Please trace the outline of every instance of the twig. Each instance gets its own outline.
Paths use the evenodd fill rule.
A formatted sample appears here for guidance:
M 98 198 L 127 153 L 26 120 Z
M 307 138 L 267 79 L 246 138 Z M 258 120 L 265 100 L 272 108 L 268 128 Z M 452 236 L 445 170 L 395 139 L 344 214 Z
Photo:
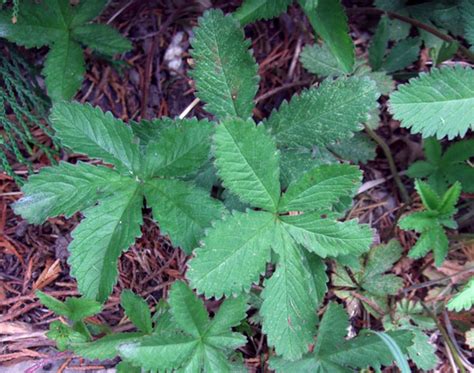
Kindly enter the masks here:
M 456 350 L 464 366 L 470 371 L 474 371 L 474 365 L 471 364 L 463 353 L 455 338 L 454 331 L 446 310 L 443 310 L 443 312 L 444 322 L 446 326 L 446 330 L 451 339 Z
M 382 316 L 386 315 L 385 314 L 385 312 L 376 304 L 373 301 L 366 297 L 356 292 L 352 292 L 352 294 L 354 297 L 367 304 L 372 308 L 378 313 Z
M 351 12 L 357 11 L 358 12 L 372 13 L 373 14 L 382 15 L 386 14 L 390 18 L 399 20 L 424 30 L 432 34 L 442 40 L 449 42 L 457 42 L 455 38 L 441 32 L 437 29 L 431 26 L 412 18 L 405 16 L 399 14 L 394 12 L 386 11 L 380 9 L 367 7 L 354 8 L 349 8 L 348 11 Z M 470 60 L 474 62 L 474 53 L 460 44 L 458 43 L 458 50 L 463 54 Z
M 405 294 L 413 290 L 415 290 L 431 286 L 441 282 L 443 282 L 450 279 L 463 274 L 471 272 L 474 272 L 474 266 L 460 271 L 454 274 L 440 278 L 435 280 L 427 281 L 423 283 L 411 286 L 407 288 L 402 290 Z
M 200 99 L 199 98 L 195 98 L 183 111 L 179 116 L 179 119 L 184 119 L 189 113 L 200 101 Z
M 400 192 L 402 199 L 405 204 L 410 204 L 411 200 L 409 195 L 401 179 L 391 152 L 389 147 L 383 139 L 372 129 L 368 126 L 364 124 L 364 127 L 367 133 L 382 149 L 387 159 L 389 166 L 391 172 L 395 182 Z

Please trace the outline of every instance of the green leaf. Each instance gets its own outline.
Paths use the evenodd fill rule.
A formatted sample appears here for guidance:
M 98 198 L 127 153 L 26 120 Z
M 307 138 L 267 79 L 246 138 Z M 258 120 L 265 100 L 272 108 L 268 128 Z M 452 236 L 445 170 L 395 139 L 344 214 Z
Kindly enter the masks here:
M 389 18 L 386 16 L 382 16 L 379 22 L 371 43 L 369 47 L 369 59 L 370 65 L 373 70 L 379 70 L 382 66 L 390 34 L 389 22 Z
M 329 208 L 343 196 L 351 196 L 359 184 L 362 177 L 360 170 L 356 167 L 347 165 L 329 165 L 317 167 L 308 172 L 299 180 L 291 184 L 281 199 L 278 209 L 279 212 L 298 211 L 307 212 L 319 209 Z
M 474 0 L 462 0 L 460 6 L 460 13 L 464 22 L 465 37 L 471 46 L 471 50 L 473 49 L 472 47 L 474 44 Z
M 275 272 L 270 279 L 265 281 L 265 288 L 262 293 L 263 303 L 259 312 L 263 318 L 263 330 L 267 335 L 268 344 L 275 346 L 276 353 L 290 360 L 295 360 L 301 357 L 303 353 L 307 352 L 309 344 L 312 343 L 316 322 L 316 307 L 315 290 L 312 286 L 311 276 L 307 264 L 303 263 L 301 250 L 284 230 L 280 230 L 279 235 L 274 238 L 281 242 L 275 244 L 279 259 Z
M 325 312 L 318 329 L 318 338 L 313 352 L 317 355 L 331 354 L 335 352 L 334 350 L 340 347 L 340 344 L 347 334 L 347 330 L 349 326 L 348 316 L 344 308 L 336 303 L 330 302 Z
M 316 75 L 322 77 L 337 77 L 346 74 L 346 71 L 340 65 L 337 59 L 336 59 L 328 48 L 326 44 L 319 45 L 315 44 L 311 46 L 305 46 L 302 51 L 300 56 L 300 60 L 304 68 Z
M 133 333 L 122 333 L 112 334 L 88 343 L 71 343 L 69 347 L 76 354 L 90 360 L 104 360 L 113 359 L 118 356 L 118 348 L 120 345 L 132 343 L 137 341 L 144 337 L 142 333 L 135 332 Z
M 423 182 L 420 180 L 415 180 L 415 188 L 421 199 L 424 206 L 429 210 L 438 210 L 441 203 L 441 199 L 437 194 L 428 184 Z
M 208 314 L 203 302 L 195 296 L 190 288 L 186 286 L 184 282 L 178 281 L 174 283 L 170 292 L 169 302 L 174 320 L 179 327 L 194 337 L 198 338 L 202 337 L 209 324 Z
M 346 73 L 351 73 L 355 59 L 354 46 L 349 35 L 349 29 L 346 15 L 340 1 L 338 0 L 319 0 L 316 9 L 309 9 L 303 8 L 313 28 L 323 40 Z
M 391 95 L 390 104 L 390 110 L 396 119 L 402 121 L 402 127 L 409 128 L 412 133 L 421 133 L 423 137 L 435 136 L 439 139 L 447 136 L 450 140 L 457 136 L 464 136 L 468 129 L 474 129 L 474 86 L 474 70 L 470 68 L 457 67 L 444 67 L 440 69 L 432 69 L 430 73 L 422 73 L 417 79 L 411 79 L 408 84 L 400 85 L 398 90 Z
M 325 146 L 340 140 L 350 138 L 354 132 L 360 131 L 362 125 L 368 118 L 368 113 L 377 106 L 378 93 L 374 82 L 366 77 L 362 78 L 356 77 L 346 78 L 342 77 L 334 81 L 328 79 L 323 81 L 319 87 L 303 91 L 300 95 L 295 95 L 290 102 L 283 102 L 278 111 L 274 111 L 265 123 L 271 130 L 276 139 L 278 146 L 297 147 L 301 146 L 310 147 L 314 145 Z
M 111 292 L 117 277 L 117 261 L 122 252 L 127 249 L 141 233 L 142 215 L 143 196 L 137 184 L 133 183 L 120 193 L 103 200 L 97 206 L 84 211 L 85 218 L 72 233 L 73 240 L 69 247 L 71 254 L 69 261 L 71 268 L 71 275 L 75 277 L 78 283 L 78 288 L 85 297 L 97 299 L 99 301 L 105 301 Z
M 52 4 L 54 0 L 43 1 L 41 5 L 32 0 L 24 0 L 19 8 L 19 12 L 16 23 L 13 23 L 11 14 L 7 11 L 0 11 L 0 37 L 27 48 L 38 48 L 46 45 L 50 45 L 64 35 L 66 28 L 62 18 L 57 12 L 57 7 Z
M 176 333 L 165 335 L 155 335 L 141 339 L 139 343 L 135 343 L 123 344 L 118 347 L 120 355 L 124 360 L 142 368 L 146 370 L 166 370 L 179 367 L 185 363 L 195 352 L 199 345 L 199 341 L 193 337 Z
M 98 52 L 111 57 L 116 54 L 128 52 L 132 49 L 132 45 L 129 40 L 124 37 L 115 29 L 108 25 L 102 24 L 87 24 L 75 27 L 72 31 L 72 36 L 75 40 L 88 47 Z
M 366 135 L 363 133 L 356 133 L 354 137 L 340 141 L 334 144 L 329 145 L 328 148 L 332 153 L 336 154 L 339 158 L 350 161 L 356 163 L 366 163 L 370 160 L 374 160 L 376 156 L 376 152 L 377 144 Z
M 218 335 L 226 332 L 230 329 L 239 325 L 246 317 L 246 312 L 248 308 L 247 301 L 247 297 L 243 296 L 234 297 L 228 298 L 222 303 L 218 311 L 212 320 L 212 321 L 206 334 L 213 335 Z
M 430 138 L 425 138 L 423 141 L 423 146 L 425 154 L 428 160 L 433 163 L 438 163 L 441 161 L 442 151 L 441 143 L 434 138 L 432 137 L 428 137 Z
M 85 73 L 85 64 L 83 52 L 81 46 L 67 35 L 65 35 L 55 41 L 46 59 L 43 71 L 48 94 L 54 102 L 72 99 L 82 85 L 83 77 Z
M 448 310 L 452 311 L 461 312 L 462 310 L 469 311 L 474 304 L 474 277 L 471 277 L 467 284 L 465 285 L 463 289 L 450 300 L 447 305 Z
M 120 301 L 125 313 L 130 320 L 138 329 L 144 333 L 149 334 L 152 332 L 152 321 L 150 311 L 147 302 L 139 296 L 135 294 L 129 290 L 124 290 L 121 294 Z
M 430 338 L 418 328 L 414 327 L 409 329 L 413 333 L 414 337 L 412 346 L 408 347 L 407 351 L 410 358 L 416 365 L 419 369 L 425 371 L 429 371 L 436 368 L 439 362 L 439 360 L 436 354 L 437 347 L 430 343 Z
M 344 222 L 339 222 L 321 217 L 319 212 L 290 216 L 282 216 L 281 219 L 284 227 L 295 240 L 310 251 L 315 253 L 322 257 L 344 255 L 348 254 L 359 255 L 367 251 L 372 241 L 372 230 L 367 225 L 359 225 L 356 220 L 352 220 Z
M 244 39 L 243 32 L 238 22 L 230 15 L 224 16 L 221 10 L 214 9 L 206 12 L 199 22 L 198 27 L 194 30 L 195 36 L 191 43 L 193 48 L 191 53 L 195 63 L 195 67 L 192 73 L 197 89 L 196 96 L 206 103 L 205 109 L 220 119 L 230 116 L 237 116 L 245 119 L 251 117 L 254 106 L 253 100 L 258 88 L 257 64 L 249 51 L 250 42 Z
M 53 297 L 46 294 L 38 290 L 36 294 L 41 303 L 56 314 L 65 317 L 74 322 L 81 321 L 87 317 L 95 315 L 100 312 L 102 308 L 101 304 L 91 299 L 68 297 L 65 302 L 62 302 Z
M 188 119 L 180 120 L 178 119 L 170 123 L 163 123 L 158 139 L 149 142 L 146 150 L 145 165 L 145 174 L 150 177 L 157 176 L 173 177 L 180 176 L 184 176 L 198 170 L 209 159 L 210 147 L 210 138 L 213 132 L 213 127 L 211 123 L 206 120 Z
M 443 196 L 440 204 L 438 209 L 440 214 L 453 215 L 456 211 L 455 207 L 459 199 L 461 192 L 461 183 L 457 182 L 449 188 Z
M 416 37 L 417 38 L 409 38 L 401 41 L 394 46 L 387 56 L 385 60 L 380 68 L 388 73 L 392 73 L 404 69 L 413 63 L 418 60 L 418 56 L 420 52 L 421 43 L 421 39 Z
M 88 104 L 84 105 L 77 103 L 60 103 L 54 105 L 50 119 L 58 137 L 64 145 L 76 152 L 85 154 L 93 158 L 97 158 L 112 164 L 122 170 L 126 170 L 128 175 L 133 170 L 138 170 L 139 154 L 139 150 L 137 145 L 134 141 L 131 129 L 124 124 L 121 120 L 114 118 L 110 112 L 104 113 L 98 108 L 94 108 Z
M 38 174 L 32 175 L 22 189 L 24 197 L 13 205 L 15 212 L 31 223 L 38 224 L 44 222 L 47 218 L 62 215 L 69 217 L 78 211 L 82 210 L 95 204 L 97 200 L 120 188 L 127 183 L 126 179 L 111 169 L 103 166 L 94 166 L 81 162 L 74 165 L 60 161 L 59 166 L 42 168 Z
M 396 341 L 388 334 L 383 332 L 373 332 L 386 344 L 400 369 L 402 373 L 410 373 L 411 371 L 407 360 Z
M 75 28 L 74 27 L 85 23 L 91 21 L 98 16 L 99 16 L 103 9 L 106 7 L 108 0 L 80 0 L 79 4 L 75 5 L 75 13 L 73 18 L 71 22 L 71 27 Z
M 162 234 L 169 235 L 174 245 L 181 247 L 186 253 L 191 253 L 192 249 L 196 247 L 206 228 L 210 227 L 212 221 L 219 219 L 222 215 L 224 210 L 222 204 L 217 200 L 210 197 L 209 193 L 184 181 L 169 179 L 154 179 L 149 181 L 145 185 L 145 195 L 147 203 L 152 209 L 154 219 L 160 226 Z
M 56 342 L 57 347 L 59 351 L 63 351 L 69 348 L 71 343 L 80 343 L 85 342 L 89 339 L 87 336 L 62 323 L 61 321 L 56 320 L 51 323 L 49 327 L 49 331 L 45 334 L 48 338 Z
M 217 127 L 214 141 L 215 147 L 216 164 L 219 175 L 223 181 L 223 185 L 236 195 L 243 201 L 272 212 L 277 210 L 280 193 L 278 154 L 274 143 L 264 127 L 255 125 L 251 120 L 245 121 L 238 119 L 229 119 L 224 121 Z
M 248 291 L 252 283 L 258 283 L 260 274 L 264 273 L 267 263 L 270 259 L 270 248 L 271 238 L 274 234 L 274 218 L 272 214 L 261 212 L 257 212 L 249 210 L 245 214 L 234 210 L 233 215 L 215 223 L 213 229 L 209 231 L 203 241 L 202 247 L 195 250 L 195 257 L 190 261 L 187 276 L 192 286 L 208 297 L 214 296 L 218 298 L 223 296 L 240 293 L 244 290 Z
M 288 7 L 292 2 L 292 0 L 244 0 L 241 6 L 234 12 L 234 16 L 242 25 L 246 25 L 250 23 L 254 22 L 258 20 L 265 20 L 273 18 L 286 11 Z
M 432 228 L 423 232 L 415 245 L 413 246 L 408 255 L 410 257 L 416 259 L 420 258 L 424 256 L 430 251 L 432 250 L 435 258 L 435 263 L 437 267 L 441 266 L 444 260 L 447 255 L 449 247 L 449 242 L 445 232 L 442 227 L 438 226 L 433 226 Z

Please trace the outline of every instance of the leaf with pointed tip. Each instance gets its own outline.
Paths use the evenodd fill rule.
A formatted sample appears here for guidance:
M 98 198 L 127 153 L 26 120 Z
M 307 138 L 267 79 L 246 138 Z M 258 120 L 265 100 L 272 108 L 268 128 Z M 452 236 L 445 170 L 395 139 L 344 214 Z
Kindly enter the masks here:
M 227 333 L 230 329 L 239 325 L 246 317 L 246 312 L 248 308 L 247 301 L 247 296 L 240 296 L 227 298 L 220 306 L 218 311 L 212 320 L 212 321 L 207 332 L 210 335 L 218 335 L 223 333 Z
M 63 100 L 70 100 L 77 92 L 81 86 L 85 72 L 85 64 L 83 52 L 80 45 L 67 34 L 54 42 L 47 56 L 44 67 L 43 72 L 48 93 L 54 103 Z
M 103 360 L 114 359 L 118 354 L 118 348 L 120 345 L 133 343 L 143 338 L 143 334 L 138 332 L 131 333 L 122 333 L 112 334 L 88 343 L 70 343 L 69 348 L 76 354 L 87 359 L 94 360 Z
M 391 95 L 389 106 L 394 118 L 402 122 L 402 127 L 409 128 L 412 133 L 421 133 L 423 137 L 435 136 L 439 139 L 446 137 L 452 139 L 457 136 L 464 136 L 469 129 L 474 129 L 474 69 L 456 66 L 454 67 L 445 67 L 438 69 L 432 69 L 430 73 L 421 73 L 419 77 L 410 80 L 408 84 L 400 85 L 397 91 Z
M 329 208 L 343 196 L 351 196 L 360 183 L 362 175 L 360 171 L 357 167 L 346 165 L 324 165 L 315 168 L 304 174 L 302 178 L 296 182 L 292 183 L 280 200 L 278 211 L 283 212 L 296 211 L 307 212 L 320 209 L 325 209 Z
M 416 243 L 411 249 L 408 255 L 410 257 L 416 259 L 420 258 L 426 255 L 429 251 L 433 251 L 436 266 L 441 266 L 444 260 L 447 255 L 449 247 L 449 242 L 445 232 L 443 228 L 439 226 L 434 226 L 427 230 L 423 232 Z
M 108 0 L 80 0 L 79 4 L 75 5 L 75 13 L 73 18 L 70 25 L 74 28 L 74 27 L 90 21 L 99 16 L 103 9 L 106 7 Z
M 340 0 L 318 0 L 316 8 L 303 8 L 313 28 L 321 37 L 346 73 L 351 73 L 355 60 L 354 45 L 349 35 L 349 28 L 346 14 Z
M 286 216 L 281 217 L 284 229 L 301 245 L 310 251 L 315 253 L 322 257 L 344 255 L 350 254 L 355 255 L 360 255 L 368 250 L 373 239 L 373 233 L 369 226 L 365 225 L 361 225 L 355 220 L 343 222 L 334 221 L 330 219 L 322 218 L 320 212 L 314 212 L 300 215 Z
M 54 105 L 50 119 L 58 137 L 64 145 L 76 152 L 85 154 L 93 158 L 97 158 L 112 164 L 122 171 L 126 171 L 129 175 L 134 170 L 138 170 L 139 154 L 139 150 L 137 145 L 134 141 L 131 129 L 120 120 L 113 117 L 110 112 L 104 113 L 100 108 L 95 108 L 88 104 L 84 105 L 77 103 L 59 103 Z
M 304 256 L 300 249 L 293 240 L 283 229 L 279 229 L 274 238 L 274 248 L 278 255 L 278 261 L 275 273 L 265 281 L 265 287 L 262 293 L 263 302 L 260 311 L 263 321 L 263 330 L 267 335 L 268 344 L 275 346 L 276 353 L 290 360 L 296 360 L 308 351 L 308 345 L 312 343 L 317 319 L 316 317 L 317 295 L 312 277 L 308 267 L 308 263 L 304 261 Z
M 173 177 L 184 176 L 196 171 L 209 159 L 210 147 L 210 138 L 213 131 L 213 127 L 211 123 L 206 120 L 189 119 L 177 120 L 171 122 L 157 123 L 156 125 L 162 127 L 159 131 L 159 137 L 155 140 L 149 142 L 146 150 L 145 163 L 145 174 L 150 177 L 158 176 Z
M 370 65 L 375 71 L 380 69 L 383 63 L 387 45 L 390 37 L 389 18 L 385 15 L 381 17 L 369 47 L 369 59 Z
M 95 166 L 81 162 L 74 165 L 60 161 L 59 166 L 42 168 L 39 173 L 31 176 L 26 184 L 22 187 L 23 197 L 13 205 L 15 212 L 33 224 L 40 224 L 48 218 L 60 215 L 71 216 L 78 211 L 82 210 L 95 204 L 97 200 L 119 189 L 128 183 L 128 179 L 121 176 L 112 169 L 102 166 Z
M 209 320 L 207 311 L 202 300 L 196 297 L 190 288 L 183 282 L 178 281 L 174 283 L 170 292 L 169 302 L 173 319 L 179 327 L 187 333 L 196 338 L 202 337 L 209 324 Z
M 265 20 L 270 19 L 276 17 L 287 10 L 288 6 L 292 3 L 292 0 L 244 0 L 241 6 L 234 12 L 234 16 L 242 25 L 246 25 L 250 23 L 254 22 L 258 20 Z
M 263 126 L 255 126 L 254 122 L 250 120 L 245 121 L 237 118 L 224 120 L 217 128 L 214 141 L 215 147 L 216 165 L 224 186 L 239 197 L 243 201 L 272 212 L 276 212 L 280 194 L 279 171 L 279 158 L 274 142 Z
M 38 290 L 36 294 L 42 304 L 55 313 L 55 314 L 63 316 L 74 322 L 80 321 L 87 317 L 92 316 L 100 312 L 102 308 L 101 304 L 91 299 L 79 298 L 73 298 L 71 297 L 67 298 L 65 302 L 62 302 L 53 297 L 46 294 Z
M 270 118 L 265 121 L 265 125 L 270 128 L 277 141 L 278 146 L 299 147 L 299 146 L 312 147 L 313 145 L 326 146 L 339 140 L 350 138 L 354 132 L 360 131 L 362 123 L 368 119 L 368 113 L 377 106 L 378 93 L 374 82 L 367 77 L 342 77 L 334 81 L 328 79 L 323 81 L 319 87 L 306 90 L 299 95 L 294 95 L 290 102 L 284 102 L 277 111 L 272 112 Z
M 100 201 L 99 205 L 88 209 L 84 212 L 85 218 L 72 233 L 73 240 L 69 247 L 71 254 L 69 261 L 71 268 L 71 275 L 77 279 L 79 289 L 84 296 L 101 301 L 105 301 L 111 292 L 116 280 L 118 272 L 117 267 L 117 261 L 122 252 L 127 249 L 141 233 L 140 228 L 142 221 L 142 212 L 143 198 L 139 185 L 132 182 L 128 187 L 123 189 L 120 194 L 116 194 Z
M 388 73 L 393 73 L 404 69 L 413 63 L 418 60 L 421 44 L 421 39 L 417 37 L 415 38 L 410 38 L 403 40 L 396 44 L 388 54 L 385 60 L 381 65 L 380 69 L 384 70 Z
M 196 84 L 196 96 L 206 103 L 205 109 L 220 119 L 230 116 L 240 117 L 245 119 L 251 117 L 254 106 L 253 101 L 258 88 L 257 64 L 249 51 L 250 42 L 244 38 L 243 32 L 238 21 L 230 15 L 225 16 L 221 10 L 214 9 L 205 12 L 203 17 L 199 19 L 198 27 L 194 29 L 194 37 L 191 43 L 193 48 L 191 52 L 195 65 L 192 75 Z
M 275 219 L 273 215 L 268 213 L 249 210 L 245 213 L 234 211 L 232 216 L 217 222 L 204 239 L 201 248 L 196 249 L 195 256 L 189 263 L 187 276 L 192 286 L 208 297 L 220 298 L 224 295 L 236 294 L 249 289 L 252 283 L 258 282 L 260 274 L 265 271 L 266 264 L 270 259 L 270 246 L 274 231 Z
M 421 199 L 423 204 L 428 211 L 437 211 L 441 203 L 441 199 L 433 189 L 426 183 L 425 183 L 420 180 L 415 180 L 415 188 Z
M 162 233 L 169 235 L 174 245 L 180 247 L 189 254 L 196 247 L 206 228 L 210 227 L 212 221 L 219 219 L 222 215 L 224 210 L 222 204 L 217 200 L 210 197 L 209 193 L 181 180 L 173 179 L 152 179 L 145 183 L 145 195 L 147 203 L 152 209 L 154 219 L 160 226 Z
M 151 316 L 150 311 L 148 305 L 144 299 L 129 290 L 125 290 L 121 292 L 120 302 L 122 307 L 125 313 L 132 323 L 142 332 L 147 334 L 151 334 L 153 328 Z
M 71 34 L 74 39 L 84 45 L 94 50 L 107 56 L 113 57 L 115 54 L 124 53 L 130 51 L 132 47 L 130 41 L 121 35 L 117 30 L 106 24 L 85 24 L 73 28 Z
M 473 50 L 474 42 L 474 0 L 462 0 L 460 6 L 460 13 L 462 18 L 464 22 L 465 37 L 471 46 L 471 50 Z

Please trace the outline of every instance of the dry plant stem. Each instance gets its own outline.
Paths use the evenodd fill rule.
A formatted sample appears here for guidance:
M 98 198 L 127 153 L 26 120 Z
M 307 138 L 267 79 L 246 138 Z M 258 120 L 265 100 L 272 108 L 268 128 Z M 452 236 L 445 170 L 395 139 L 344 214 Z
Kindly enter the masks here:
M 389 166 L 390 170 L 400 192 L 402 199 L 405 204 L 410 204 L 411 200 L 409 195 L 401 179 L 391 152 L 389 147 L 383 139 L 371 128 L 364 124 L 364 127 L 367 133 L 382 149 L 387 159 Z
M 467 273 L 474 272 L 474 267 L 470 267 L 468 268 L 460 271 L 452 275 L 446 276 L 439 279 L 429 281 L 419 284 L 411 286 L 402 290 L 405 294 L 413 290 L 415 290 L 431 286 L 445 281 L 460 275 Z
M 464 365 L 453 343 L 446 330 L 437 317 L 424 303 L 425 302 L 420 302 L 423 307 L 430 317 L 432 318 L 441 334 L 448 348 L 450 353 L 451 353 L 456 365 L 461 373 L 466 373 Z
M 470 372 L 474 370 L 474 366 L 471 364 L 463 353 L 462 350 L 456 340 L 451 322 L 448 316 L 448 312 L 445 310 L 443 310 L 444 323 L 445 323 L 447 332 L 450 337 L 453 344 L 456 349 L 463 364 Z
M 353 11 L 369 13 L 381 15 L 386 14 L 390 18 L 399 20 L 424 30 L 443 40 L 447 42 L 458 42 L 455 38 L 441 32 L 437 29 L 431 26 L 412 18 L 405 16 L 396 13 L 375 8 L 363 7 L 359 8 L 349 8 L 349 11 Z M 467 48 L 459 44 L 458 49 L 466 58 L 473 62 L 474 62 L 474 53 Z

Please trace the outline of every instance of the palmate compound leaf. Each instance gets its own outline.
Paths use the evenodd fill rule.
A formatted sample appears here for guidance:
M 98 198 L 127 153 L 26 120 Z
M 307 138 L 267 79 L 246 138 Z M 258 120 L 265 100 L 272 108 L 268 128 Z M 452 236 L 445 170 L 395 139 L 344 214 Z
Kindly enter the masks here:
M 256 127 L 254 122 L 250 120 L 245 121 L 236 118 L 224 120 L 217 128 L 214 141 L 215 147 L 216 165 L 224 186 L 239 197 L 243 201 L 272 212 L 276 211 L 280 195 L 279 169 L 278 164 L 279 158 L 273 142 L 263 126 Z
M 348 317 L 342 306 L 334 303 L 330 303 L 322 318 L 318 331 L 314 351 L 305 355 L 300 360 L 292 362 L 279 358 L 273 358 L 270 362 L 270 366 L 278 372 L 341 372 L 346 373 L 351 372 L 356 368 L 365 368 L 370 367 L 379 368 L 383 365 L 392 365 L 393 358 L 390 351 L 378 336 L 363 331 L 356 337 L 348 340 L 344 339 L 349 326 Z M 410 331 L 387 332 L 401 348 L 404 353 L 411 344 L 413 336 Z
M 258 20 L 265 20 L 270 19 L 277 16 L 286 11 L 288 7 L 294 0 L 245 0 L 239 8 L 234 12 L 234 16 L 243 26 Z
M 302 0 L 304 11 L 316 33 L 320 36 L 327 45 L 333 56 L 337 59 L 338 63 L 344 70 L 347 74 L 351 72 L 355 61 L 354 45 L 349 35 L 349 29 L 346 15 L 340 0 L 318 0 L 316 7 L 306 7 Z
M 417 78 L 411 79 L 408 84 L 400 85 L 397 91 L 391 95 L 389 107 L 394 118 L 402 122 L 402 126 L 410 129 L 412 133 L 421 133 L 423 137 L 435 136 L 439 139 L 446 137 L 452 139 L 457 136 L 464 136 L 468 130 L 474 128 L 474 69 L 456 66 L 454 67 L 445 67 L 438 69 L 432 69 L 430 73 L 423 73 Z
M 228 119 L 218 127 L 214 141 L 216 149 L 216 164 L 224 186 L 241 197 L 245 196 L 251 204 L 265 209 L 261 211 L 232 212 L 234 214 L 208 230 L 202 246 L 196 250 L 196 255 L 189 263 L 188 273 L 192 286 L 209 297 L 227 295 L 247 291 L 265 269 L 271 247 L 276 252 L 276 271 L 264 284 L 263 329 L 267 333 L 269 343 L 287 359 L 297 359 L 307 351 L 314 331 L 316 306 L 324 296 L 327 278 L 324 265 L 314 253 L 302 251 L 307 250 L 334 256 L 344 253 L 358 254 L 367 250 L 372 240 L 371 232 L 368 227 L 357 225 L 355 221 L 341 223 L 334 221 L 335 214 L 331 212 L 334 202 L 351 195 L 358 183 L 360 176 L 355 167 L 343 166 L 333 166 L 338 172 L 327 169 L 314 171 L 313 176 L 296 182 L 289 191 L 292 195 L 277 202 L 277 207 L 281 201 L 291 206 L 305 209 L 304 214 L 295 216 L 282 215 L 290 212 L 288 206 L 279 212 L 273 205 L 272 195 L 279 196 L 279 190 L 269 193 L 263 185 L 274 185 L 278 183 L 278 168 L 275 145 L 265 131 L 250 121 Z M 306 219 L 304 228 L 311 234 L 312 240 L 306 239 L 306 232 L 298 235 L 291 231 L 301 222 L 292 218 Z M 265 198 L 252 200 L 252 191 L 260 191 L 257 195 Z M 340 186 L 330 182 L 331 177 L 338 178 Z M 270 202 L 268 207 L 259 202 L 263 199 Z M 321 184 L 316 176 L 323 178 Z M 259 146 L 259 154 L 254 153 Z
M 257 64 L 249 51 L 250 42 L 245 39 L 239 22 L 230 15 L 225 16 L 220 9 L 208 10 L 199 21 L 198 26 L 195 30 L 195 35 L 191 43 L 193 48 L 191 53 L 196 65 L 192 73 L 197 89 L 196 95 L 206 104 L 205 109 L 220 119 L 230 116 L 240 117 L 245 119 L 251 117 L 254 106 L 253 101 L 258 88 Z
M 170 234 L 175 244 L 190 252 L 211 222 L 221 216 L 223 209 L 221 203 L 211 198 L 208 193 L 182 180 L 160 178 L 152 179 L 143 177 L 144 163 L 153 164 L 146 156 L 154 158 L 154 154 L 141 154 L 129 127 L 111 116 L 87 105 L 69 104 L 63 103 L 54 108 L 54 126 L 64 143 L 76 150 L 118 165 L 118 171 L 111 168 L 80 163 L 73 165 L 62 163 L 55 167 L 45 168 L 37 175 L 32 176 L 30 180 L 23 188 L 24 196 L 15 206 L 15 211 L 34 223 L 40 223 L 49 217 L 62 214 L 69 216 L 78 211 L 85 210 L 86 219 L 77 227 L 73 234 L 74 239 L 69 248 L 72 252 L 70 259 L 72 274 L 76 276 L 81 291 L 88 297 L 104 300 L 112 289 L 117 273 L 116 264 L 121 252 L 129 247 L 140 233 L 144 195 L 162 231 Z M 199 137 L 196 131 L 189 131 L 200 140 L 186 141 L 187 136 L 180 127 L 195 122 L 191 120 L 167 127 L 165 138 L 172 142 L 182 134 L 182 141 L 176 141 L 180 149 L 167 154 L 159 153 L 171 164 L 179 165 L 179 176 L 186 176 L 208 160 L 209 155 L 202 149 L 209 149 L 208 143 L 203 147 L 199 142 L 204 142 L 209 130 L 204 131 L 206 135 Z M 168 174 L 159 162 L 158 173 Z M 162 153 L 171 147 L 163 144 Z
M 301 146 L 310 147 L 314 145 L 325 146 L 343 139 L 350 138 L 353 133 L 361 129 L 361 124 L 368 119 L 368 113 L 377 107 L 377 100 L 379 96 L 374 82 L 366 77 L 341 77 L 334 81 L 328 79 L 324 80 L 318 88 L 312 88 L 304 91 L 298 96 L 294 96 L 290 102 L 284 102 L 277 111 L 274 111 L 265 123 L 275 137 L 279 146 L 297 147 Z
M 170 308 L 172 319 L 176 326 L 174 331 L 165 330 L 132 344 L 125 344 L 119 347 L 120 354 L 125 361 L 149 370 L 202 371 L 232 371 L 233 365 L 228 361 L 227 356 L 230 351 L 246 343 L 246 338 L 242 335 L 231 331 L 232 327 L 238 325 L 245 316 L 247 305 L 244 297 L 233 298 L 225 300 L 214 318 L 210 321 L 204 305 L 183 282 L 176 282 L 172 287 L 170 293 Z

